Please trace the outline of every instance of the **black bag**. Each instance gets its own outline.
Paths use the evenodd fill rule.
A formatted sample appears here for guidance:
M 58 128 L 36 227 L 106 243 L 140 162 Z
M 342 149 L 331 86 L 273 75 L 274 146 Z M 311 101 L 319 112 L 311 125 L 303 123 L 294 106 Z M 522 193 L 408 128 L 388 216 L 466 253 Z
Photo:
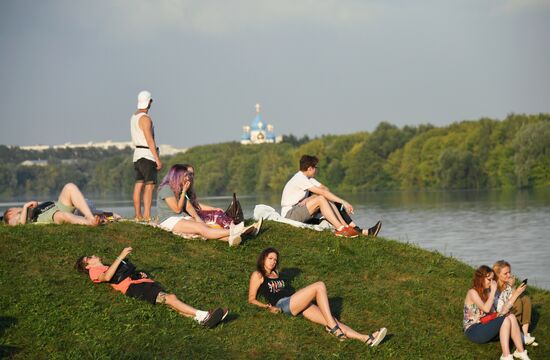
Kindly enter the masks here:
M 27 209 L 27 215 L 26 222 L 28 223 L 32 223 L 36 222 L 39 215 L 55 206 L 55 203 L 51 201 L 47 201 L 37 205 L 36 207 Z
M 109 282 L 113 284 L 118 284 L 122 281 L 128 277 L 130 277 L 135 280 L 141 278 L 141 276 L 136 270 L 136 266 L 127 260 L 123 260 L 119 265 L 113 276 Z
M 242 208 L 240 203 L 237 199 L 236 197 L 236 193 L 233 193 L 233 199 L 231 203 L 225 212 L 226 215 L 233 219 L 234 224 L 238 224 L 244 221 L 244 217 Z

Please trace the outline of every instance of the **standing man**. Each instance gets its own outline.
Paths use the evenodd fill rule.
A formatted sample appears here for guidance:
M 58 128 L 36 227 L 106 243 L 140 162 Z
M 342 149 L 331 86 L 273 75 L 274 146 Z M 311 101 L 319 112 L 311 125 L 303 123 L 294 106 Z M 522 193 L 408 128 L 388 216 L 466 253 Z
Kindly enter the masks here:
M 352 238 L 356 237 L 360 234 L 367 236 L 376 237 L 380 231 L 381 225 L 380 220 L 371 228 L 364 230 L 357 226 L 349 216 L 349 214 L 353 214 L 353 208 L 351 204 L 331 192 L 328 187 L 324 186 L 314 178 L 317 172 L 317 166 L 319 159 L 315 156 L 303 155 L 300 160 L 300 170 L 288 181 L 283 190 L 281 202 L 281 215 L 286 218 L 304 223 L 312 219 L 320 213 L 330 223 L 334 226 L 336 236 Z
M 157 174 L 163 165 L 159 157 L 158 149 L 155 142 L 154 127 L 151 118 L 147 115 L 153 101 L 149 91 L 141 91 L 138 95 L 137 111 L 131 116 L 131 135 L 133 144 L 135 148 L 133 158 L 136 180 L 133 195 L 135 214 L 136 221 L 149 221 L 151 218 L 151 209 L 153 193 L 157 180 Z M 141 209 L 141 195 L 143 191 L 143 215 Z

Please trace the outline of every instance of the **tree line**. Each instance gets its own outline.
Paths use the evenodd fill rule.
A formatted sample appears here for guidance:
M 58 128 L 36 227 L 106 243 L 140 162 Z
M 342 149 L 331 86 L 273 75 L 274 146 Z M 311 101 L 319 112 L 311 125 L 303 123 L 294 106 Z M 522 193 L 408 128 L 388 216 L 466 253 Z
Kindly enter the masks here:
M 196 191 L 202 195 L 227 195 L 234 191 L 240 194 L 280 193 L 286 182 L 298 169 L 299 158 L 304 154 L 316 155 L 320 158 L 318 180 L 338 192 L 356 192 L 409 189 L 461 189 L 532 188 L 550 185 L 550 114 L 525 115 L 521 114 L 510 114 L 503 120 L 484 118 L 478 120 L 457 122 L 445 127 L 426 125 L 398 127 L 386 122 L 380 123 L 373 132 L 362 132 L 346 135 L 328 135 L 313 139 L 288 136 L 279 144 L 244 145 L 234 142 L 192 147 L 185 153 L 163 159 L 166 166 L 161 175 L 165 174 L 170 165 L 177 163 L 188 163 L 194 165 L 196 172 Z M 133 169 L 131 159 L 131 150 L 103 153 L 85 157 L 73 164 L 52 163 L 44 167 L 27 167 L 7 162 L 4 156 L 21 159 L 22 154 L 11 156 L 8 152 L 21 151 L 0 146 L 0 183 L 2 196 L 42 195 L 58 191 L 63 183 L 70 181 L 77 183 L 86 193 L 102 196 L 118 195 L 130 198 L 133 185 Z

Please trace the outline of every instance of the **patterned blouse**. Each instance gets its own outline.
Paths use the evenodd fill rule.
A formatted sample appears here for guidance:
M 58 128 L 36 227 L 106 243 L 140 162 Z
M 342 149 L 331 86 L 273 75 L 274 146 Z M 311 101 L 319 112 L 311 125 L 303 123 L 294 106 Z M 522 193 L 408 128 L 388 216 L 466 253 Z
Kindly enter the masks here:
M 505 289 L 501 292 L 497 292 L 495 296 L 494 306 L 497 312 L 501 313 L 502 312 L 502 308 L 507 304 L 512 295 L 513 291 L 512 287 L 508 284 Z
M 465 303 L 464 308 L 463 327 L 465 332 L 470 326 L 471 326 L 477 323 L 479 323 L 479 319 L 486 314 L 474 303 L 475 304 L 467 305 Z

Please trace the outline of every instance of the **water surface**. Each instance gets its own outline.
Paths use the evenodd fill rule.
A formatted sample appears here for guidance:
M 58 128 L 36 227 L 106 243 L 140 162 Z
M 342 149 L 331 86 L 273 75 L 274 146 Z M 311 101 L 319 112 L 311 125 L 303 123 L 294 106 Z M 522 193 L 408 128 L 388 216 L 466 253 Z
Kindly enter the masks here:
M 355 208 L 354 218 L 359 225 L 365 227 L 373 225 L 379 218 L 383 223 L 380 236 L 408 243 L 416 244 L 425 249 L 436 250 L 443 254 L 457 258 L 473 266 L 484 264 L 491 266 L 496 260 L 505 259 L 512 264 L 513 273 L 522 278 L 529 278 L 529 283 L 550 290 L 550 280 L 546 266 L 550 252 L 550 189 L 528 191 L 467 191 L 445 192 L 402 192 L 374 193 L 344 196 Z M 275 196 L 244 196 L 240 198 L 246 217 L 251 217 L 255 204 L 262 203 L 280 210 L 279 197 Z M 113 210 L 127 217 L 133 217 L 133 209 L 130 201 L 95 200 L 95 204 L 99 207 Z M 230 197 L 201 198 L 206 203 L 226 209 L 230 201 Z M 0 203 L 0 209 L 11 205 Z

